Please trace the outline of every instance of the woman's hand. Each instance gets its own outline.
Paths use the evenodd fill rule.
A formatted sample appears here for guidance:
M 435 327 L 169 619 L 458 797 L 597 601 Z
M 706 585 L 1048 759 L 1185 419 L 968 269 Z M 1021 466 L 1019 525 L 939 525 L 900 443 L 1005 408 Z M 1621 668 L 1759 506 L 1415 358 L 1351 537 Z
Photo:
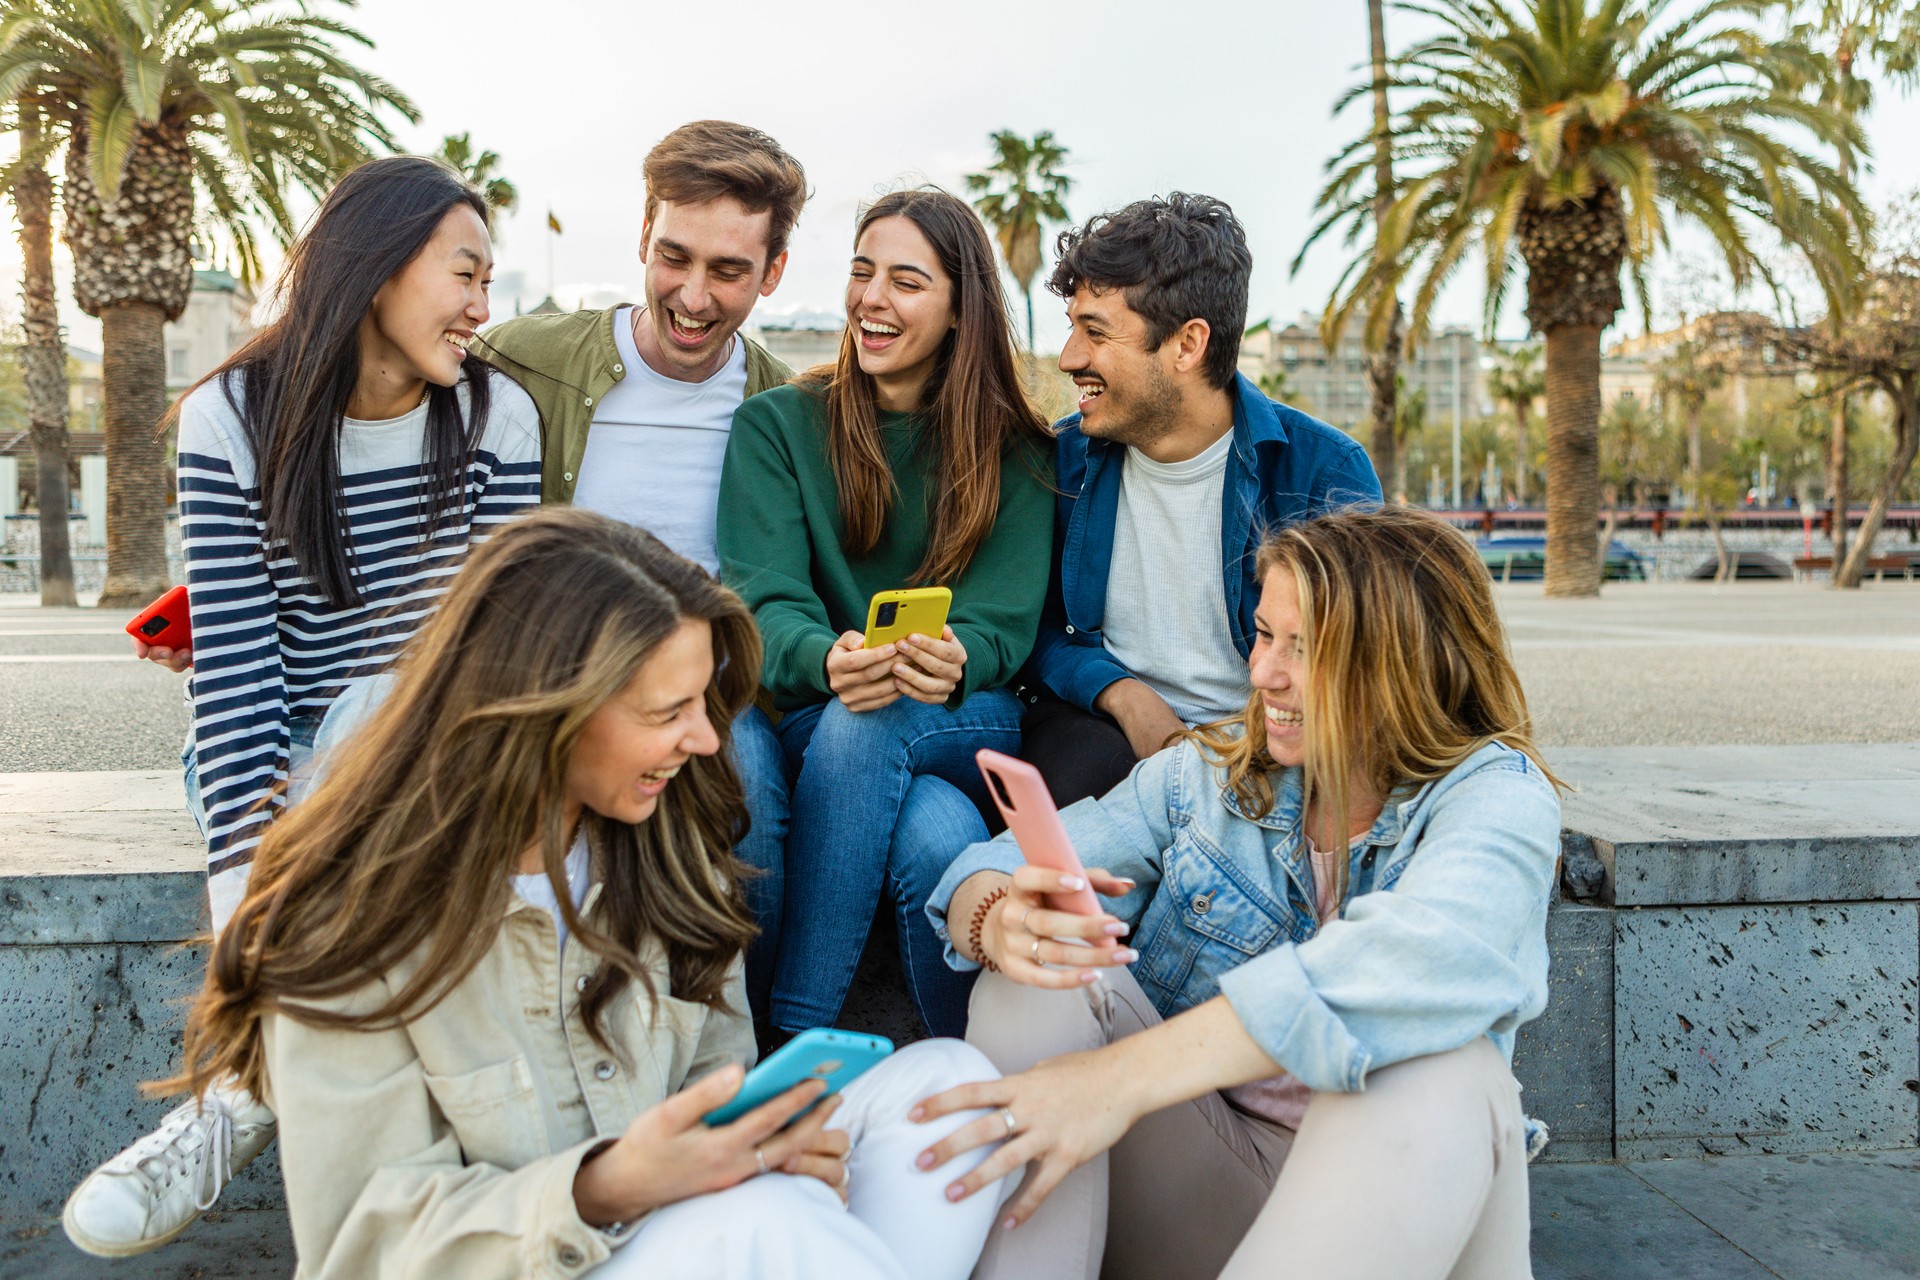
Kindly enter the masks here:
M 1090 883 L 1096 892 L 1114 898 L 1132 891 L 1136 883 L 1096 868 L 1087 868 L 1087 880 L 1030 864 L 1013 872 L 1006 897 L 988 914 L 981 931 L 981 948 L 1009 980 L 1036 987 L 1061 989 L 1092 984 L 1100 968 L 1131 964 L 1137 957 L 1137 952 L 1116 943 L 1129 932 L 1129 925 L 1110 914 L 1090 916 L 1049 908 L 1044 895 L 1077 891 Z M 1081 939 L 1091 946 L 1059 941 L 1065 938 Z
M 133 642 L 134 656 L 139 659 L 153 661 L 178 674 L 189 670 L 192 665 L 191 649 L 185 647 L 176 649 L 150 645 L 136 637 L 130 637 Z
M 901 695 L 892 668 L 897 646 L 890 644 L 871 649 L 863 648 L 865 640 L 862 632 L 850 630 L 840 635 L 828 653 L 825 664 L 829 687 L 850 712 L 863 712 L 877 710 L 891 704 Z
M 943 704 L 949 699 L 961 680 L 968 655 L 949 625 L 944 627 L 941 639 L 935 640 L 916 633 L 898 642 L 900 660 L 894 663 L 891 670 L 898 693 L 920 702 L 936 705 Z
M 1105 1049 L 1078 1053 L 1044 1061 L 1028 1071 L 998 1080 L 964 1085 L 928 1098 L 909 1112 L 909 1119 L 919 1123 L 971 1108 L 988 1108 L 988 1114 L 968 1123 L 919 1155 L 916 1165 L 928 1171 L 966 1151 L 995 1142 L 1004 1142 L 995 1153 L 945 1190 L 950 1201 L 964 1199 L 1003 1176 L 1016 1175 L 1031 1160 L 1039 1164 L 1002 1221 L 1010 1228 L 1026 1221 L 1067 1174 L 1113 1146 L 1145 1112 L 1135 1100 L 1116 1068 L 1115 1056 Z
M 775 1170 L 817 1177 L 845 1196 L 847 1134 L 823 1129 L 841 1099 L 831 1098 L 789 1128 L 787 1123 L 826 1090 L 824 1080 L 805 1081 L 727 1125 L 709 1127 L 700 1118 L 737 1094 L 745 1075 L 738 1065 L 728 1065 L 638 1115 L 619 1139 L 582 1165 L 573 1182 L 576 1204 L 583 1221 L 600 1224 L 626 1221 L 654 1208 L 730 1187 L 762 1172 Z

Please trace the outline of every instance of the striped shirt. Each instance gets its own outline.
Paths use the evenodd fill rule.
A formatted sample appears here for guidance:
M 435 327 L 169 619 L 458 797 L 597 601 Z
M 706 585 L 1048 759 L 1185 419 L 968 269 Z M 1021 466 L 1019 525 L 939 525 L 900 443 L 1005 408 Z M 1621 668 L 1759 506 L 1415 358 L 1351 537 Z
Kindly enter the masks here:
M 540 428 L 534 404 L 516 384 L 493 372 L 488 422 L 466 469 L 466 489 L 460 506 L 430 536 L 421 496 L 432 480 L 426 452 L 426 405 L 396 420 L 343 422 L 339 445 L 347 543 L 362 604 L 338 607 L 302 574 L 282 541 L 267 547 L 253 456 L 240 420 L 219 384 L 201 386 L 183 403 L 179 420 L 178 491 L 193 637 L 192 703 L 195 767 L 207 815 L 210 888 L 215 928 L 222 926 L 244 891 L 247 870 L 268 818 L 283 804 L 277 787 L 288 779 L 291 726 L 295 720 L 317 720 L 350 679 L 380 670 L 421 626 L 473 545 L 540 498 Z

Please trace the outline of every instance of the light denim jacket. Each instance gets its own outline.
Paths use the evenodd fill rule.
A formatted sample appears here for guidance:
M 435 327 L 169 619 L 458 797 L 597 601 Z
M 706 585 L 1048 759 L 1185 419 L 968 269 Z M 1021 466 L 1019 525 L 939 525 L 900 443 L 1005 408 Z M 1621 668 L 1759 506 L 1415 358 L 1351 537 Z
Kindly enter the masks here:
M 1488 1034 L 1511 1062 L 1514 1030 L 1543 1011 L 1547 992 L 1546 917 L 1558 851 L 1560 814 L 1557 792 L 1525 754 L 1494 743 L 1478 751 L 1444 777 L 1392 798 L 1351 859 L 1349 898 L 1339 919 L 1316 925 L 1309 858 L 1299 825 L 1302 777 L 1296 768 L 1282 773 L 1272 813 L 1252 818 L 1225 787 L 1226 773 L 1189 741 L 1145 759 L 1107 797 L 1081 801 L 1062 812 L 1066 828 L 1083 862 L 1138 881 L 1136 891 L 1104 905 L 1133 926 L 1134 976 L 1166 1018 L 1223 993 L 1247 1031 L 1274 1061 L 1317 1091 L 1359 1092 L 1370 1069 L 1458 1047 Z M 966 848 L 944 876 L 926 908 L 955 968 L 975 968 L 952 949 L 945 910 L 959 884 L 979 870 L 1013 871 L 1023 860 L 1010 835 Z

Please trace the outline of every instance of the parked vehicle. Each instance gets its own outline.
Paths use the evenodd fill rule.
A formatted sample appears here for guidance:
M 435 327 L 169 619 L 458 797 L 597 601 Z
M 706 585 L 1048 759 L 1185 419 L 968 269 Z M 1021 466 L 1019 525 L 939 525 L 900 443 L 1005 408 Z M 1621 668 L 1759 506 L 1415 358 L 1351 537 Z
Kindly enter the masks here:
M 1482 560 L 1496 581 L 1539 581 L 1544 577 L 1545 537 L 1510 536 L 1481 539 L 1476 543 Z M 1605 560 L 1604 579 L 1611 581 L 1645 581 L 1651 577 L 1649 560 L 1617 540 L 1609 542 Z
M 1747 550 L 1729 552 L 1729 559 L 1732 563 L 1734 580 L 1790 580 L 1794 576 L 1792 566 L 1777 556 L 1760 552 Z M 1713 580 L 1718 572 L 1718 558 L 1708 557 L 1687 575 L 1690 581 Z

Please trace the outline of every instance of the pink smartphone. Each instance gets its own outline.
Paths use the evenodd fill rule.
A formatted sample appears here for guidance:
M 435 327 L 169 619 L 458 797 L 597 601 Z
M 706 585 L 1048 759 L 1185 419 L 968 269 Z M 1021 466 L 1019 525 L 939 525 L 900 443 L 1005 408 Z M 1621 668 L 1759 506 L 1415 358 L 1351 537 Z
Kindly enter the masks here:
M 991 795 L 1029 864 L 1085 878 L 1085 871 L 1060 820 L 1059 813 L 1038 770 L 1030 763 L 984 748 L 975 754 Z M 1046 895 L 1050 908 L 1085 915 L 1099 915 L 1103 912 L 1090 886 L 1074 892 Z M 1103 945 L 1114 945 L 1109 938 Z

